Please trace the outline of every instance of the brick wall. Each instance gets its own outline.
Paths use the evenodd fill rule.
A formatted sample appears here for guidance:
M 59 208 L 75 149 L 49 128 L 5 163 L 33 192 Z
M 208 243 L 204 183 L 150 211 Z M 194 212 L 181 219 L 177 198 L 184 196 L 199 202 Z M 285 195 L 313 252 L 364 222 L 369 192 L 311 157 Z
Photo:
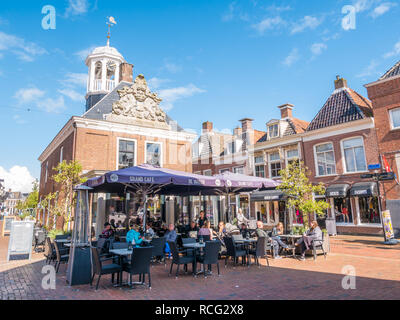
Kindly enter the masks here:
M 378 139 L 380 152 L 386 157 L 392 169 L 397 175 L 399 178 L 399 169 L 395 159 L 396 153 L 400 153 L 400 130 L 391 130 L 391 126 L 389 112 L 392 109 L 400 107 L 400 78 L 399 78 L 369 86 L 367 87 L 369 99 L 371 99 L 373 106 L 376 131 Z M 400 199 L 400 186 L 394 181 L 384 182 L 386 199 L 393 200 Z

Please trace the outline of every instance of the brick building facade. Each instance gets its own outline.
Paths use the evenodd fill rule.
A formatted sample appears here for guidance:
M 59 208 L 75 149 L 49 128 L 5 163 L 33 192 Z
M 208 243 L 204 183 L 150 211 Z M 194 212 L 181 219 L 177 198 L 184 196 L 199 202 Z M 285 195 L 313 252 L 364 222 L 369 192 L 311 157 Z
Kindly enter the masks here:
M 380 155 L 385 158 L 379 160 L 386 160 L 391 170 L 396 174 L 397 178 L 392 181 L 383 181 L 383 190 L 384 198 L 383 207 L 391 211 L 392 221 L 396 234 L 400 235 L 400 187 L 399 183 L 400 171 L 400 95 L 400 60 L 377 81 L 366 85 L 368 96 L 371 99 L 374 112 L 375 126 L 378 142 L 378 148 Z M 382 169 L 386 170 L 384 161 L 382 161 Z

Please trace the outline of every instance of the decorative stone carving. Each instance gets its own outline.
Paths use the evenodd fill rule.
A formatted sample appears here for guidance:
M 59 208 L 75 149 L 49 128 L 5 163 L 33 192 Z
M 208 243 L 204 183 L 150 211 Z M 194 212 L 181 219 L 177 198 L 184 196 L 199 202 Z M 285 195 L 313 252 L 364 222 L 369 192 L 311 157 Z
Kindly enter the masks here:
M 127 86 L 117 91 L 120 97 L 120 100 L 114 103 L 112 109 L 112 113 L 106 116 L 106 119 L 110 121 L 115 121 L 140 125 L 144 126 L 168 128 L 169 127 L 166 121 L 166 113 L 158 106 L 162 100 L 156 94 L 151 92 L 143 75 L 138 75 L 133 85 L 129 87 Z

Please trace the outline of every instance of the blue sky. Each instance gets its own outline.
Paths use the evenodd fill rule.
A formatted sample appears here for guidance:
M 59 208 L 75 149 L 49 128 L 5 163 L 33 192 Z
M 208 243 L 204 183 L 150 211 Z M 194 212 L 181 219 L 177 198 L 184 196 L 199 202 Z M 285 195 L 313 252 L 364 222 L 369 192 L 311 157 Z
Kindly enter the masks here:
M 151 85 L 164 99 L 163 104 L 172 118 L 185 128 L 200 131 L 201 123 L 209 119 L 217 130 L 230 130 L 239 124 L 238 120 L 244 117 L 255 118 L 254 127 L 263 131 L 269 119 L 279 117 L 278 105 L 289 102 L 295 105 L 294 116 L 310 121 L 331 93 L 336 75 L 344 76 L 352 88 L 366 96 L 365 84 L 376 80 L 400 59 L 400 2 L 392 0 L 342 0 L 334 1 L 294 0 L 290 1 L 252 0 L 228 1 L 161 0 L 131 1 L 48 0 L 44 1 L 2 1 L 0 12 L 0 136 L 0 176 L 6 177 L 6 184 L 15 188 L 27 189 L 30 177 L 39 177 L 40 171 L 38 156 L 72 115 L 81 115 L 84 111 L 85 79 L 87 73 L 84 58 L 91 48 L 105 45 L 107 32 L 105 22 L 107 16 L 114 16 L 118 23 L 112 30 L 111 45 L 117 48 L 128 62 L 134 63 L 134 74 L 143 73 Z M 44 5 L 54 5 L 56 12 L 56 30 L 44 30 L 40 24 L 44 16 L 41 12 Z M 355 29 L 344 30 L 342 8 L 347 5 L 354 6 L 356 20 Z

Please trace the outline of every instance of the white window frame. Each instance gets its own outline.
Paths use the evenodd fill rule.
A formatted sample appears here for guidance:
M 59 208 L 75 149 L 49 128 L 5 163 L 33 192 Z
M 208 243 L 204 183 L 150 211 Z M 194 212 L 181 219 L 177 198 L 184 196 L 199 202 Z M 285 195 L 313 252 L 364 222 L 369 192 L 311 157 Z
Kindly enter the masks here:
M 223 168 L 225 169 L 221 169 L 220 168 L 219 173 L 222 174 L 225 172 L 231 172 L 230 168 Z
M 119 144 L 120 140 L 130 141 L 135 143 L 134 152 L 134 166 L 137 166 L 137 140 L 135 139 L 126 138 L 122 137 L 117 137 L 116 160 L 116 170 L 119 170 Z
M 280 134 L 280 126 L 278 121 L 277 123 L 269 124 L 268 127 L 268 139 L 278 138 Z M 271 132 L 270 128 L 275 126 L 276 126 L 277 126 L 278 130 L 277 131 L 277 135 L 275 136 L 271 136 L 270 133 Z
M 233 167 L 233 173 L 237 173 L 235 171 L 235 169 L 242 168 L 243 169 L 243 173 L 241 174 L 245 174 L 245 166 L 243 165 L 241 166 L 239 166 Z
M 212 170 L 210 169 L 206 169 L 208 170 L 203 170 L 203 175 L 206 176 L 207 176 L 206 172 L 209 172 L 211 174 L 208 176 L 212 176 Z
M 145 161 L 143 162 L 147 163 L 147 145 L 150 144 L 156 144 L 160 145 L 160 149 L 161 153 L 160 158 L 160 167 L 163 167 L 163 162 L 164 164 L 163 158 L 164 156 L 163 143 L 158 141 L 147 141 L 146 139 L 145 144 L 145 158 L 144 156 Z
M 202 174 L 201 171 L 195 171 L 194 174 L 201 175 Z
M 286 150 L 285 153 L 285 164 L 287 168 L 289 161 L 294 160 L 300 160 L 299 151 L 297 147 L 295 148 L 291 148 Z M 297 156 L 294 157 L 290 157 L 289 159 L 288 152 L 293 151 L 295 151 L 293 150 L 297 151 Z
M 63 145 L 60 149 L 60 156 L 59 163 L 62 163 L 63 159 L 63 149 L 64 149 Z M 61 169 L 60 168 L 59 173 L 61 173 Z
M 313 146 L 314 157 L 314 161 L 316 177 L 323 177 L 336 176 L 338 175 L 337 170 L 336 162 L 336 158 L 334 144 L 332 141 L 325 141 L 327 142 L 319 143 Z M 335 173 L 333 174 L 320 175 L 319 173 L 318 164 L 318 160 L 316 148 L 319 146 L 324 145 L 326 144 L 331 144 L 334 158 L 335 169 Z
M 363 136 L 353 136 L 355 137 L 351 137 L 343 139 L 340 141 L 340 145 L 342 154 L 342 158 L 343 172 L 345 174 L 354 174 L 368 172 L 368 165 L 366 157 L 366 153 L 364 140 Z M 363 146 L 364 152 L 364 158 L 366 169 L 361 171 L 348 172 L 347 169 L 345 155 L 343 143 L 348 140 L 356 139 L 357 138 L 361 138 Z
M 276 163 L 280 163 L 281 165 L 281 170 L 283 169 L 282 166 L 282 162 L 280 156 L 280 152 L 278 151 L 274 152 L 272 152 L 268 153 L 268 160 L 269 172 L 269 176 L 271 179 L 274 178 L 278 178 L 282 177 L 280 175 L 276 176 L 272 176 L 272 172 L 271 165 Z M 278 153 L 279 155 L 279 160 L 271 160 L 270 156 L 272 155 L 270 154 L 275 154 Z
M 396 108 L 390 109 L 389 112 L 389 118 L 390 126 L 391 130 L 400 130 L 400 126 L 396 127 L 394 126 L 392 113 L 395 111 L 399 111 L 400 113 L 400 107 L 398 107 Z

